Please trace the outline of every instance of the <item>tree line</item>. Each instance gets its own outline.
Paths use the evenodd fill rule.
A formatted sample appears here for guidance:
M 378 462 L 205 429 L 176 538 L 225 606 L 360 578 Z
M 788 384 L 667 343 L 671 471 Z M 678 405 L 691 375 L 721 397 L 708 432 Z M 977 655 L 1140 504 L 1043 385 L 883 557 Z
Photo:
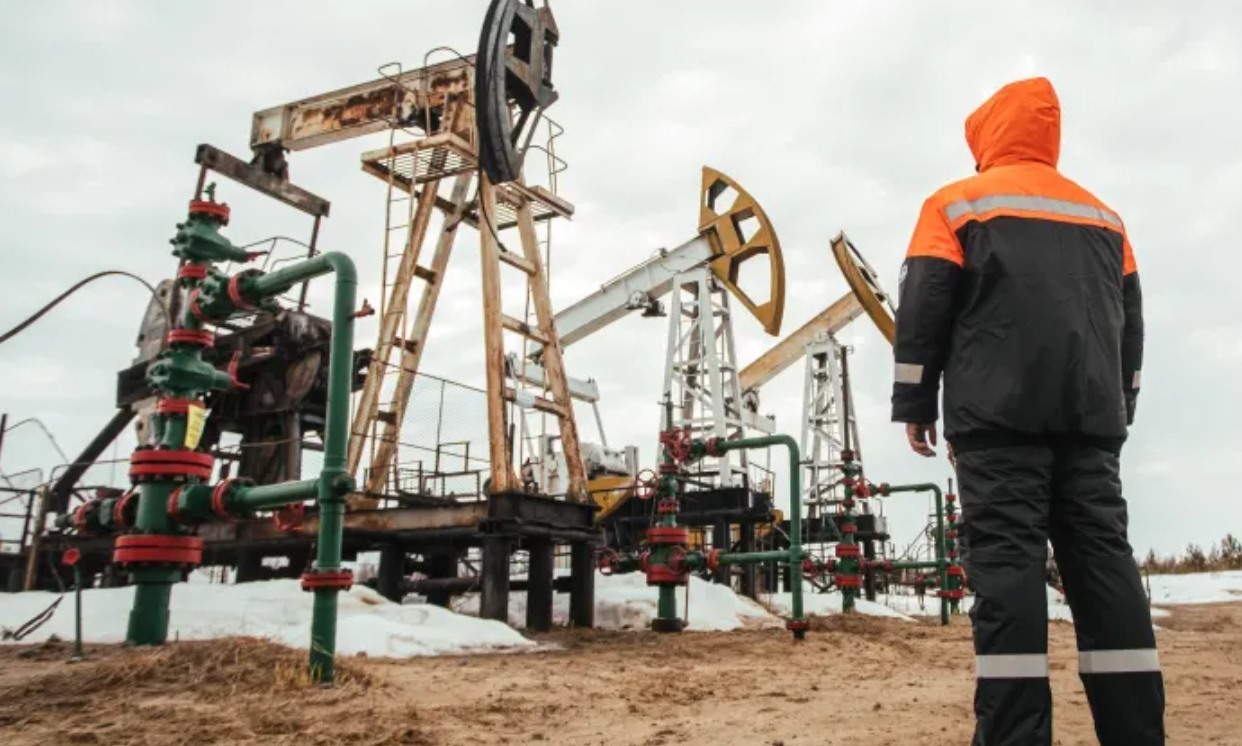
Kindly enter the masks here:
M 1181 555 L 1161 555 L 1156 553 L 1154 549 L 1149 551 L 1141 564 L 1142 570 L 1154 574 L 1172 574 L 1230 570 L 1242 570 L 1242 542 L 1230 532 L 1217 544 L 1211 545 L 1206 549 L 1196 543 L 1189 544 Z

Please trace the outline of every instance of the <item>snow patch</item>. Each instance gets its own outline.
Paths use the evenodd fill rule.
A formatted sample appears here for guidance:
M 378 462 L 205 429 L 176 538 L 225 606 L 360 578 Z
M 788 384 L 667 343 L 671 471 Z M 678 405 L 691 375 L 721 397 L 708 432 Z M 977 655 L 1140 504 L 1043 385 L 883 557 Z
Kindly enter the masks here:
M 783 626 L 782 621 L 760 605 L 722 585 L 708 582 L 692 576 L 689 582 L 689 600 L 688 631 L 728 631 L 745 628 L 775 628 Z M 644 574 L 605 575 L 597 572 L 595 582 L 595 621 L 597 628 L 609 630 L 647 630 L 657 613 L 658 588 L 646 585 Z M 524 628 L 526 616 L 526 592 L 510 592 L 509 621 L 513 627 Z M 556 625 L 569 624 L 569 594 L 554 594 L 553 620 Z M 455 611 L 465 614 L 478 615 L 479 594 L 468 594 L 455 601 L 453 607 Z M 678 613 L 686 615 L 686 588 L 677 590 Z
M 803 593 L 803 607 L 805 615 L 828 616 L 842 613 L 842 596 L 838 593 L 813 593 Z M 877 602 L 872 602 L 860 598 L 855 600 L 855 612 L 865 615 L 892 618 L 910 622 L 915 621 L 911 616 Z M 778 613 L 787 615 L 792 613 L 792 593 L 777 593 L 763 597 L 769 608 Z
M 1152 604 L 1159 605 L 1201 604 L 1233 602 L 1242 601 L 1242 571 L 1226 571 L 1220 572 L 1148 576 L 1144 581 L 1149 585 Z
M 337 647 L 341 655 L 365 654 L 369 656 L 406 657 L 533 647 L 533 643 L 502 623 L 463 616 L 429 604 L 393 604 L 369 588 L 357 586 L 339 596 Z M 169 640 L 200 640 L 234 636 L 256 636 L 304 650 L 309 646 L 313 594 L 302 591 L 298 580 L 289 579 L 226 585 L 195 582 L 174 585 L 171 602 Z M 82 595 L 84 640 L 89 643 L 123 643 L 134 591 L 132 587 L 85 590 Z M 6 594 L 0 608 L 0 627 L 15 628 L 50 606 L 57 594 L 45 592 Z M 53 635 L 66 640 L 74 637 L 73 595 L 67 595 L 50 620 L 21 642 L 40 643 Z

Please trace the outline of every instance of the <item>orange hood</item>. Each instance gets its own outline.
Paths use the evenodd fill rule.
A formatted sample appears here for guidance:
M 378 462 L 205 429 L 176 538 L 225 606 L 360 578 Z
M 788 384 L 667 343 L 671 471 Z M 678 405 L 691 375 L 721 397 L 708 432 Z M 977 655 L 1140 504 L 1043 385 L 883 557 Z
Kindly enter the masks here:
M 1056 167 L 1060 148 L 1060 106 L 1055 90 L 1048 79 L 1042 77 L 1014 82 L 1003 87 L 966 119 L 966 139 L 980 172 L 996 166 L 1025 161 L 1033 161 Z

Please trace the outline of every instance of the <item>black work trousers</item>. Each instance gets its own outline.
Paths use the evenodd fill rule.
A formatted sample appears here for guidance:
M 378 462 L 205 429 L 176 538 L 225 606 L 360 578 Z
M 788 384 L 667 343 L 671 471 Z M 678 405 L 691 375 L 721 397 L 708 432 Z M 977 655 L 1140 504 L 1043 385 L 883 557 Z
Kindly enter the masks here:
M 1046 559 L 1049 539 L 1074 619 L 1079 655 L 1079 672 L 1093 715 L 1097 737 L 1102 746 L 1145 746 L 1164 743 L 1164 691 L 1147 600 L 1127 536 L 1127 507 L 1121 491 L 1118 451 L 1071 437 L 1001 444 L 954 443 L 963 512 L 964 561 L 975 600 L 971 612 L 976 653 L 975 746 L 1049 746 L 1052 742 L 1052 703 L 1048 676 Z

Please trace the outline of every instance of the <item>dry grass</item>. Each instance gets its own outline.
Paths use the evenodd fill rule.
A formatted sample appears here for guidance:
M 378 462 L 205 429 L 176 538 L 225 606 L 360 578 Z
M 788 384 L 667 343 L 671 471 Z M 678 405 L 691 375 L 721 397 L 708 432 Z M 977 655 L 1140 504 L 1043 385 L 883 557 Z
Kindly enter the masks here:
M 281 698 L 289 696 L 336 696 L 377 685 L 376 679 L 347 660 L 337 659 L 336 686 L 328 691 L 312 685 L 308 674 L 306 653 L 256 638 L 232 638 L 221 640 L 179 643 L 153 648 L 114 649 L 97 653 L 78 665 L 54 665 L 42 674 L 15 685 L 0 688 L 0 723 L 31 706 L 39 709 L 75 707 L 105 692 L 117 699 L 191 691 L 197 700 L 209 702 L 250 698 Z M 45 644 L 39 657 L 47 661 Z

